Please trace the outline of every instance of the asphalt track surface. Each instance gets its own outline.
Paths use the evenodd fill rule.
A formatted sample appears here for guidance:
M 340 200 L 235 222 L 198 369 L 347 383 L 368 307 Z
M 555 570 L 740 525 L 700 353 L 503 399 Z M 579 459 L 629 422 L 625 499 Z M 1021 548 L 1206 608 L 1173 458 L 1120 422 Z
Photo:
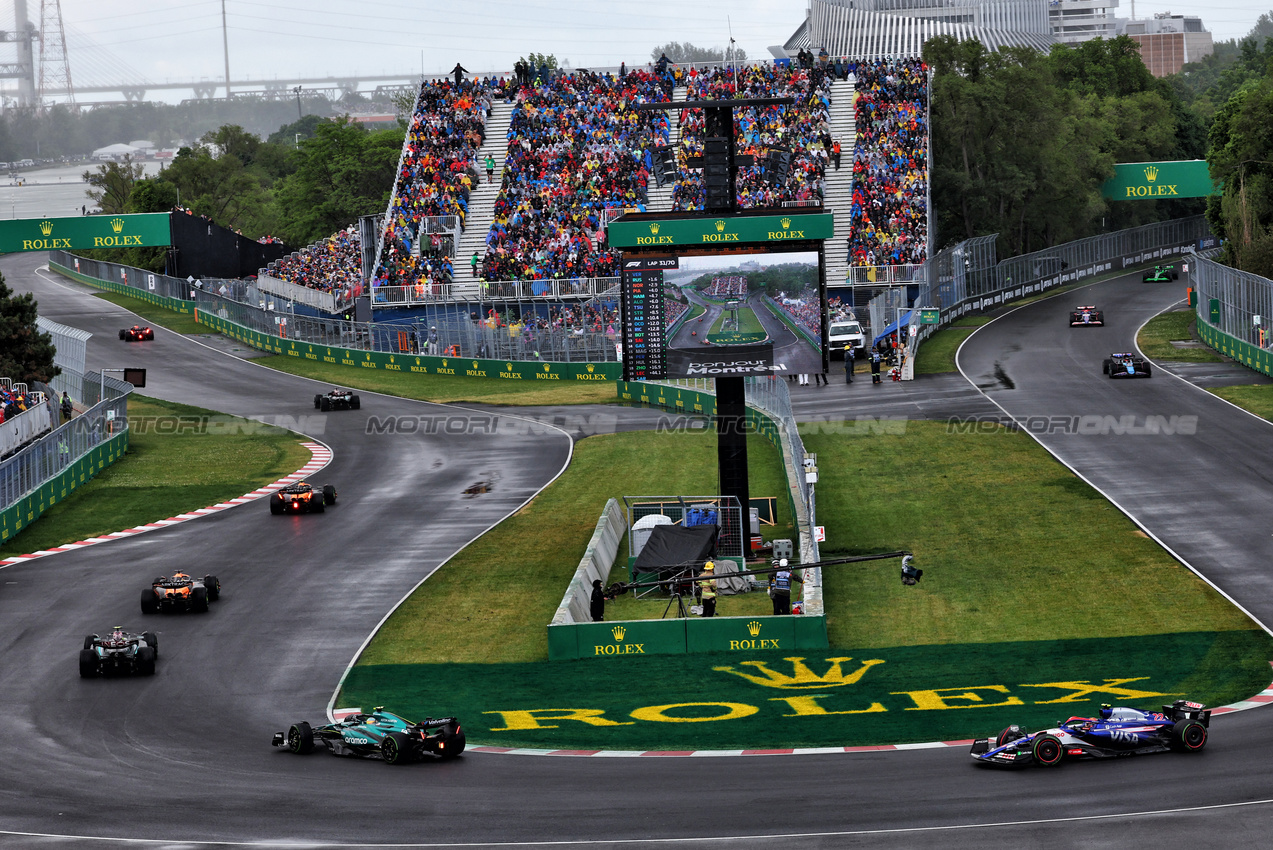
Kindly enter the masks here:
M 364 435 L 369 414 L 436 412 L 437 407 L 365 393 L 363 413 L 331 414 L 317 437 L 334 449 L 335 460 L 317 479 L 338 484 L 342 501 L 322 516 L 275 518 L 259 502 L 156 532 L 0 569 L 0 847 L 175 846 L 225 844 L 657 847 L 669 844 L 711 848 L 908 847 L 1264 846 L 1273 817 L 1273 783 L 1267 765 L 1273 733 L 1267 708 L 1215 718 L 1208 750 L 1195 756 L 1172 755 L 1017 772 L 978 771 L 958 748 L 827 755 L 687 759 L 527 757 L 472 753 L 457 761 L 402 768 L 317 755 L 302 759 L 268 747 L 269 735 L 297 718 L 318 719 L 345 665 L 382 616 L 455 548 L 507 513 L 555 476 L 568 457 L 570 439 L 557 431 L 522 432 L 495 439 Z M 1113 320 L 1105 331 L 1070 331 L 1057 319 L 1067 304 L 1045 301 L 1005 317 L 969 339 L 959 363 L 976 378 L 999 363 L 1020 389 L 1026 414 L 1042 404 L 1062 414 L 1201 411 L 1196 443 L 1243 441 L 1206 450 L 1215 466 L 1159 482 L 1188 455 L 1172 440 L 1139 436 L 1122 498 L 1150 515 L 1147 525 L 1176 520 L 1182 479 L 1206 498 L 1205 481 L 1229 482 L 1251 500 L 1191 501 L 1196 526 L 1208 534 L 1209 547 L 1188 546 L 1185 532 L 1160 531 L 1251 610 L 1262 611 L 1263 566 L 1223 536 L 1253 542 L 1263 519 L 1257 472 L 1272 429 L 1168 376 L 1121 384 L 1101 378 L 1102 349 L 1128 349 L 1135 326 L 1171 301 L 1169 294 L 1120 279 L 1091 294 Z M 35 276 L 38 256 L 0 259 L 12 287 L 35 290 L 45 316 L 92 331 L 90 364 L 148 366 L 150 395 L 258 417 L 311 415 L 315 383 L 258 367 L 160 330 L 154 343 L 124 348 L 115 334 L 131 317 L 76 286 Z M 83 635 L 119 623 L 139 625 L 138 595 L 151 577 L 177 566 L 219 573 L 225 590 L 209 615 L 147 618 L 161 636 L 160 671 L 152 678 L 79 680 L 75 652 Z M 1113 486 L 1123 448 L 1114 440 L 1073 449 L 1086 474 Z M 465 501 L 459 490 L 487 475 L 498 475 L 491 494 Z M 992 399 L 1016 409 L 1012 391 L 989 388 Z

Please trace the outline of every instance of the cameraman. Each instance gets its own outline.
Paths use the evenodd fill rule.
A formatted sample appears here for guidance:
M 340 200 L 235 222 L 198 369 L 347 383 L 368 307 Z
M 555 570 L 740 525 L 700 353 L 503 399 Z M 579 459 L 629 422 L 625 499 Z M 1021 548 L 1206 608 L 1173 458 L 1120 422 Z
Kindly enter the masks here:
M 773 615 L 790 615 L 792 580 L 801 581 L 798 575 L 794 575 L 787 567 L 789 562 L 784 558 L 779 560 L 778 564 L 780 568 L 773 576 L 770 582 L 769 594 L 773 603 Z

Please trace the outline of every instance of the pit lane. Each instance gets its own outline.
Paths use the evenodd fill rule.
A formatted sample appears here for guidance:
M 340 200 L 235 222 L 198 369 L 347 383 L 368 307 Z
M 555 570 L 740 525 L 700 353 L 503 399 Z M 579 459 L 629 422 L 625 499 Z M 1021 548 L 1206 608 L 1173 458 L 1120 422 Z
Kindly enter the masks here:
M 396 770 L 376 762 L 294 757 L 268 747 L 270 733 L 299 718 L 317 719 L 349 657 L 391 605 L 449 554 L 551 480 L 569 456 L 569 439 L 545 433 L 478 440 L 440 435 L 382 442 L 363 433 L 369 412 L 416 414 L 433 406 L 364 393 L 364 411 L 328 414 L 320 437 L 336 455 L 320 479 L 340 486 L 341 502 L 323 516 L 273 518 L 258 503 L 131 539 L 48 557 L 0 571 L 0 709 L 8 720 L 0 745 L 0 839 L 6 846 L 79 844 L 115 846 L 147 842 L 451 845 L 638 846 L 683 842 L 705 847 L 982 846 L 989 842 L 1070 846 L 1092 843 L 1245 846 L 1261 840 L 1272 818 L 1273 783 L 1264 764 L 1273 736 L 1261 709 L 1214 719 L 1208 749 L 1196 757 L 1164 756 L 1014 773 L 975 770 L 965 755 L 948 749 L 790 758 L 676 759 L 516 758 L 474 753 L 459 761 Z M 1111 382 L 1100 374 L 1099 361 L 1112 350 L 1128 350 L 1136 326 L 1180 295 L 1124 278 L 1094 287 L 1090 296 L 1112 319 L 1099 341 L 1048 317 L 1068 308 L 1070 296 L 1016 310 L 969 339 L 959 363 L 973 379 L 999 362 L 1018 389 L 988 392 L 1005 409 L 1025 415 L 1046 402 L 1050 414 L 1196 412 L 1202 437 L 1212 428 L 1248 444 L 1209 450 L 1208 477 L 1241 480 L 1250 499 L 1196 502 L 1196 528 L 1215 523 L 1212 538 L 1264 530 L 1257 473 L 1244 473 L 1268 445 L 1270 427 L 1159 372 L 1151 381 Z M 119 344 L 116 333 L 132 316 L 73 285 L 33 275 L 42 259 L 28 255 L 0 259 L 12 287 L 36 291 L 43 316 L 93 331 L 89 365 L 149 366 L 147 394 L 248 416 L 311 415 L 315 382 L 269 371 L 160 330 L 153 344 Z M 1263 571 L 1239 546 L 1199 551 L 1171 529 L 1181 497 L 1181 445 L 1141 438 L 1131 463 L 1116 440 L 1068 443 L 1056 445 L 1084 474 L 1117 486 L 1112 467 L 1128 478 L 1118 496 L 1145 528 L 1195 555 L 1193 564 L 1259 613 Z M 161 618 L 161 672 L 151 679 L 78 680 L 74 651 L 85 633 L 136 619 L 138 589 L 164 569 L 205 566 L 223 581 L 223 596 L 211 616 Z M 461 500 L 461 490 L 487 468 L 501 471 L 500 487 L 476 500 Z

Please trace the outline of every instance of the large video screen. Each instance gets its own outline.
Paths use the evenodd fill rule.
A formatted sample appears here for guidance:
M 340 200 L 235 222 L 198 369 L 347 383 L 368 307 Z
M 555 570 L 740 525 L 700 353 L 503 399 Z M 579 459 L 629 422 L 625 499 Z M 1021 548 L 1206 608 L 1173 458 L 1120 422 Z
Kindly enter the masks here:
M 624 255 L 624 372 L 629 380 L 667 378 L 807 374 L 824 371 L 824 305 L 820 254 L 815 250 L 728 253 L 684 253 L 662 257 Z

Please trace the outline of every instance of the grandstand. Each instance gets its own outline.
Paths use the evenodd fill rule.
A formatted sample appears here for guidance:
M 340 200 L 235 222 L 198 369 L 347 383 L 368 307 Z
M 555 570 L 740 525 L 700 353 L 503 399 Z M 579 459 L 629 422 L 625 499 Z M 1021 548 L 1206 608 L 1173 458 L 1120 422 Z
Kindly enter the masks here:
M 909 267 L 923 262 L 928 252 L 928 70 L 917 60 L 830 61 L 809 56 L 799 63 L 782 60 L 739 67 L 671 66 L 665 75 L 638 69 L 621 78 L 615 73 L 575 71 L 523 84 L 491 76 L 457 85 L 447 79 L 422 82 L 384 221 L 371 288 L 373 308 L 414 308 L 436 303 L 614 298 L 617 255 L 606 246 L 605 224 L 624 209 L 667 211 L 702 208 L 701 173 L 686 166 L 686 158 L 701 151 L 704 128 L 702 110 L 628 112 L 629 102 L 791 96 L 797 104 L 735 111 L 740 150 L 762 158 L 774 148 L 792 151 L 789 175 L 779 184 L 760 166 L 739 169 L 738 202 L 743 209 L 812 206 L 836 213 L 835 237 L 826 246 L 828 283 L 836 287 L 851 278 L 850 267 Z M 351 229 L 299 252 L 273 272 L 291 282 L 352 296 L 357 290 L 357 252 L 350 243 Z M 662 188 L 655 185 L 651 164 L 657 149 L 671 144 L 677 152 L 676 171 Z M 893 280 L 892 272 L 859 274 L 863 281 Z M 841 145 L 841 168 L 832 164 L 832 144 Z M 492 158 L 494 181 L 487 181 L 485 161 Z
M 747 278 L 743 276 L 723 276 L 713 278 L 708 287 L 703 290 L 703 294 L 715 298 L 738 298 L 745 297 L 747 292 Z

